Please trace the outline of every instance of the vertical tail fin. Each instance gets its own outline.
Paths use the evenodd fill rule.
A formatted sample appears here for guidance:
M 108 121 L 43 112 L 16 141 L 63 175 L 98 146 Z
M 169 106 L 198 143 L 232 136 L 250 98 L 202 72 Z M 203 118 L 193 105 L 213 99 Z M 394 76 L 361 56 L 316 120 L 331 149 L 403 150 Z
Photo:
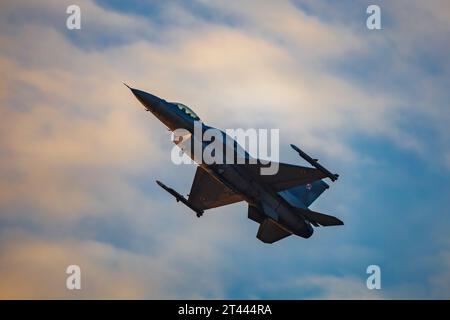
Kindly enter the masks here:
M 289 189 L 278 192 L 282 197 L 292 205 L 299 208 L 306 208 L 310 206 L 325 190 L 329 188 L 328 184 L 321 180 L 317 180 L 309 184 L 293 187 Z

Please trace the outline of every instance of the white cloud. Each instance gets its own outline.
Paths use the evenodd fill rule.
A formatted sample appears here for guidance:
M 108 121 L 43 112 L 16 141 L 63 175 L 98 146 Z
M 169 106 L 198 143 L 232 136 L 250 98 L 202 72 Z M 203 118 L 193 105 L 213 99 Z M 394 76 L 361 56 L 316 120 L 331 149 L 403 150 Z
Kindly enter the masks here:
M 369 290 L 366 285 L 366 279 L 362 279 L 346 276 L 341 277 L 320 275 L 313 275 L 311 276 L 307 276 L 289 281 L 289 286 L 308 292 L 308 291 L 317 292 L 308 297 L 311 299 L 354 299 L 358 300 L 377 299 L 384 299 L 383 289 L 377 290 L 378 289 Z

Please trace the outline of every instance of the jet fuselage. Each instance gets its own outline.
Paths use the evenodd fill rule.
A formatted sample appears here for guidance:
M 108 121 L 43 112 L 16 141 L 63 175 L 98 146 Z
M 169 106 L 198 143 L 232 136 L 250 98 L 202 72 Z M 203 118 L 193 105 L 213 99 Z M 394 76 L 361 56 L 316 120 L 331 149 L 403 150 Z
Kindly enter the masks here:
M 271 218 L 283 229 L 289 232 L 308 239 L 313 233 L 313 229 L 310 223 L 297 213 L 293 207 L 281 196 L 269 186 L 265 184 L 256 176 L 248 171 L 247 167 L 239 164 L 228 164 L 223 162 L 219 164 L 208 164 L 195 158 L 193 149 L 183 150 L 207 172 L 215 179 L 236 193 L 239 193 L 248 203 L 254 209 L 253 213 L 262 220 L 267 216 Z M 188 131 L 192 134 L 193 139 L 201 139 L 202 150 L 208 145 L 201 138 L 194 135 L 194 125 L 195 121 L 201 121 L 195 116 L 190 115 L 176 103 L 169 102 L 156 96 L 140 90 L 130 88 L 133 93 L 146 109 L 151 112 L 172 131 L 179 129 L 184 129 Z M 223 141 L 224 149 L 236 146 L 233 140 L 232 146 Z M 202 123 L 202 132 L 211 128 Z M 191 147 L 195 144 L 191 142 Z

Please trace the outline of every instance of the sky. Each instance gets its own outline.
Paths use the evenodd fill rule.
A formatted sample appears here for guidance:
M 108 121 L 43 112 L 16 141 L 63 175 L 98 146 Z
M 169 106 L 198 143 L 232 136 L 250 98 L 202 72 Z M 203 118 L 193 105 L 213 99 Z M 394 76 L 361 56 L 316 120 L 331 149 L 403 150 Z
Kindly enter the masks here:
M 75 1 L 81 9 L 81 30 L 66 29 L 67 9 L 74 1 L 3 1 L 0 6 L 0 299 L 118 299 L 220 299 L 450 299 L 450 102 L 450 4 L 446 0 L 344 1 L 227 1 L 223 0 L 165 1 Z M 146 113 L 122 82 L 172 101 L 179 101 L 191 107 L 207 124 L 220 128 L 280 128 L 280 161 L 304 165 L 288 145 L 293 143 L 320 159 L 322 163 L 341 176 L 310 208 L 342 218 L 344 227 L 319 228 L 309 240 L 292 236 L 269 246 L 256 239 L 257 224 L 248 219 L 245 202 L 210 210 L 200 219 L 153 183 L 157 178 L 185 194 L 189 192 L 195 171 L 195 165 L 176 166 L 170 162 L 170 134 L 156 118 Z M 66 266 L 80 265 L 82 290 L 66 290 Z M 382 30 L 367 30 L 367 7 L 371 4 L 380 5 Z M 381 290 L 369 290 L 366 286 L 368 265 L 381 267 Z

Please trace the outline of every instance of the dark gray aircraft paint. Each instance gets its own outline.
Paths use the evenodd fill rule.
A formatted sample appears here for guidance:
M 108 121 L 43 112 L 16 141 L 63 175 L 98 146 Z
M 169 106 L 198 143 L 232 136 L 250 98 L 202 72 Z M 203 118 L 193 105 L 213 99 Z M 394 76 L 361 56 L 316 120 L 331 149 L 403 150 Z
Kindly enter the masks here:
M 266 243 L 272 243 L 294 234 L 304 238 L 309 238 L 313 233 L 313 227 L 343 225 L 342 221 L 335 217 L 307 209 L 329 186 L 320 179 L 329 178 L 334 181 L 338 178 L 338 174 L 333 174 L 318 163 L 317 159 L 313 159 L 297 147 L 290 145 L 297 153 L 315 168 L 311 168 L 280 163 L 278 172 L 273 175 L 260 175 L 260 169 L 267 165 L 260 162 L 239 164 L 210 164 L 200 163 L 197 169 L 188 199 L 158 180 L 157 184 L 167 191 L 201 217 L 205 210 L 243 201 L 248 203 L 248 218 L 260 224 L 257 235 L 258 239 Z M 201 120 L 191 109 L 181 103 L 168 102 L 153 95 L 127 86 L 141 103 L 172 131 L 182 128 L 194 135 L 194 123 Z M 201 123 L 202 131 L 212 128 Z M 192 149 L 185 152 L 192 158 Z M 238 142 L 234 142 L 235 149 Z M 247 152 L 244 157 L 249 157 Z

